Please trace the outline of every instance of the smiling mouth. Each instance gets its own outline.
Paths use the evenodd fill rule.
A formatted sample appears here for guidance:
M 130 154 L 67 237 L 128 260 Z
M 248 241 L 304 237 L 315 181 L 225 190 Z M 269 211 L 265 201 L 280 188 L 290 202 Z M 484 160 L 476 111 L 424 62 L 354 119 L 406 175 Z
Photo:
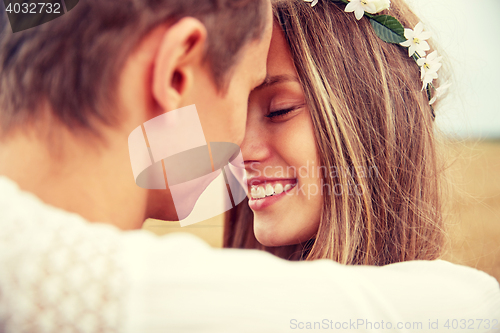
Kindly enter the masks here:
M 251 200 L 260 200 L 269 197 L 276 196 L 289 191 L 294 188 L 297 184 L 296 179 L 294 183 L 290 183 L 289 181 L 285 183 L 278 181 L 274 181 L 270 183 L 265 183 L 257 185 L 252 185 L 249 194 Z

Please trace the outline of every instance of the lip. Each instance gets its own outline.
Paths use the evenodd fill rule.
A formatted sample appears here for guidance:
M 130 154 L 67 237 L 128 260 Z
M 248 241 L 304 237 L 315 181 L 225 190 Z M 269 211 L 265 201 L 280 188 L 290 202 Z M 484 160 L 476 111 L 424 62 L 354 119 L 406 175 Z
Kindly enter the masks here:
M 276 182 L 280 182 L 285 185 L 288 184 L 294 184 L 298 181 L 297 180 L 296 178 L 274 178 L 258 177 L 254 177 L 252 178 L 248 178 L 247 181 L 250 190 L 251 186 L 252 186 L 270 183 Z
M 254 199 L 249 197 L 249 206 L 253 211 L 257 211 L 262 210 L 272 205 L 282 199 L 292 191 L 296 187 L 297 183 L 297 179 L 270 178 L 253 178 L 248 181 L 249 187 L 253 185 L 260 185 L 275 182 L 279 182 L 285 185 L 290 183 L 293 187 L 286 191 L 283 191 L 280 195 L 275 195 L 259 199 Z

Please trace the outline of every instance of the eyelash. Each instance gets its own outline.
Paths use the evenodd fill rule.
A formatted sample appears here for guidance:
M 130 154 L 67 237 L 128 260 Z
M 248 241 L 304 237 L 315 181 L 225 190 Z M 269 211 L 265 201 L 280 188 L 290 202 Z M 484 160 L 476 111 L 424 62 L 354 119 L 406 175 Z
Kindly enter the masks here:
M 297 106 L 285 109 L 279 110 L 272 112 L 265 116 L 266 117 L 271 119 L 279 117 L 283 117 L 287 114 L 298 109 L 302 107 L 302 104 L 301 106 Z

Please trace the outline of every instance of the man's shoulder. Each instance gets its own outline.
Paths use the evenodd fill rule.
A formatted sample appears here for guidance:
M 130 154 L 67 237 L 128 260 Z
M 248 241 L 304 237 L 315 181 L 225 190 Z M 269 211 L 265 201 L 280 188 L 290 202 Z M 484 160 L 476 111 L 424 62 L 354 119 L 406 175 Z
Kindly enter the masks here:
M 91 320 L 104 320 L 98 312 L 118 313 L 120 305 L 120 295 L 123 291 L 123 279 L 119 257 L 119 231 L 111 226 L 90 224 L 79 216 L 45 204 L 35 196 L 22 190 L 12 181 L 4 177 L 0 177 L 0 293 L 3 297 L 0 307 L 0 320 L 14 331 L 27 324 L 41 325 L 44 321 L 43 313 L 51 312 L 54 320 L 46 323 L 51 325 L 48 331 L 56 331 L 58 327 L 64 327 L 78 321 L 86 312 Z M 64 309 L 58 304 L 67 304 Z M 116 321 L 110 326 L 118 326 Z
M 125 266 L 130 265 L 139 254 L 147 257 L 159 252 L 171 257 L 189 257 L 190 253 L 211 249 L 204 241 L 192 235 L 180 233 L 161 237 L 145 230 L 123 231 L 110 224 L 102 223 L 91 223 L 79 215 L 48 205 L 34 195 L 19 188 L 16 183 L 5 177 L 0 176 L 0 261 L 11 260 L 18 262 L 25 260 L 31 263 L 56 257 L 65 252 L 77 253 L 80 259 L 84 261 L 88 260 L 96 253 L 101 253 L 101 258 L 113 251 L 115 259 Z
M 33 194 L 20 189 L 16 183 L 5 177 L 0 177 L 0 214 L 1 240 L 4 242 L 32 245 L 40 245 L 56 238 L 60 239 L 65 244 L 71 244 L 77 239 L 89 234 L 93 234 L 98 237 L 98 234 L 106 234 L 106 238 L 111 239 L 119 233 L 118 229 L 110 225 L 99 224 L 93 225 L 77 214 L 72 213 L 49 205 L 45 203 Z

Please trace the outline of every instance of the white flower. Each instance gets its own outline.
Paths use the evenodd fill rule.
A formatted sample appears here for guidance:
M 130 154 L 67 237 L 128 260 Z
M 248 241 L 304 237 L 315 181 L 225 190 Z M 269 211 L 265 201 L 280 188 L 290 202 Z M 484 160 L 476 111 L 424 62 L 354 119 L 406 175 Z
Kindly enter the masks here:
M 374 14 L 378 13 L 389 8 L 391 3 L 390 0 L 372 0 L 375 6 L 375 12 L 370 12 L 368 13 Z
M 317 4 L 319 0 L 304 0 L 304 2 L 311 3 L 311 7 L 313 7 Z
M 407 41 L 399 44 L 405 47 L 409 47 L 409 56 L 411 57 L 415 52 L 422 57 L 426 56 L 426 51 L 431 50 L 426 40 L 431 37 L 431 33 L 424 31 L 422 22 L 420 22 L 416 25 L 414 30 L 410 29 L 404 29 L 404 35 Z
M 445 82 L 445 83 L 439 86 L 436 90 L 433 97 L 429 102 L 429 105 L 431 105 L 435 103 L 437 99 L 444 95 L 448 89 L 451 85 L 451 83 Z
M 441 68 L 442 64 L 440 62 L 443 57 L 438 57 L 437 51 L 431 53 L 425 58 L 421 58 L 417 60 L 417 64 L 421 67 L 421 77 L 423 84 L 422 90 L 427 87 L 428 84 L 432 83 L 433 80 L 438 78 L 437 71 Z
M 345 12 L 354 12 L 357 20 L 360 20 L 363 16 L 366 11 L 371 14 L 375 14 L 389 8 L 390 4 L 390 0 L 348 0 L 350 1 L 345 8 Z

